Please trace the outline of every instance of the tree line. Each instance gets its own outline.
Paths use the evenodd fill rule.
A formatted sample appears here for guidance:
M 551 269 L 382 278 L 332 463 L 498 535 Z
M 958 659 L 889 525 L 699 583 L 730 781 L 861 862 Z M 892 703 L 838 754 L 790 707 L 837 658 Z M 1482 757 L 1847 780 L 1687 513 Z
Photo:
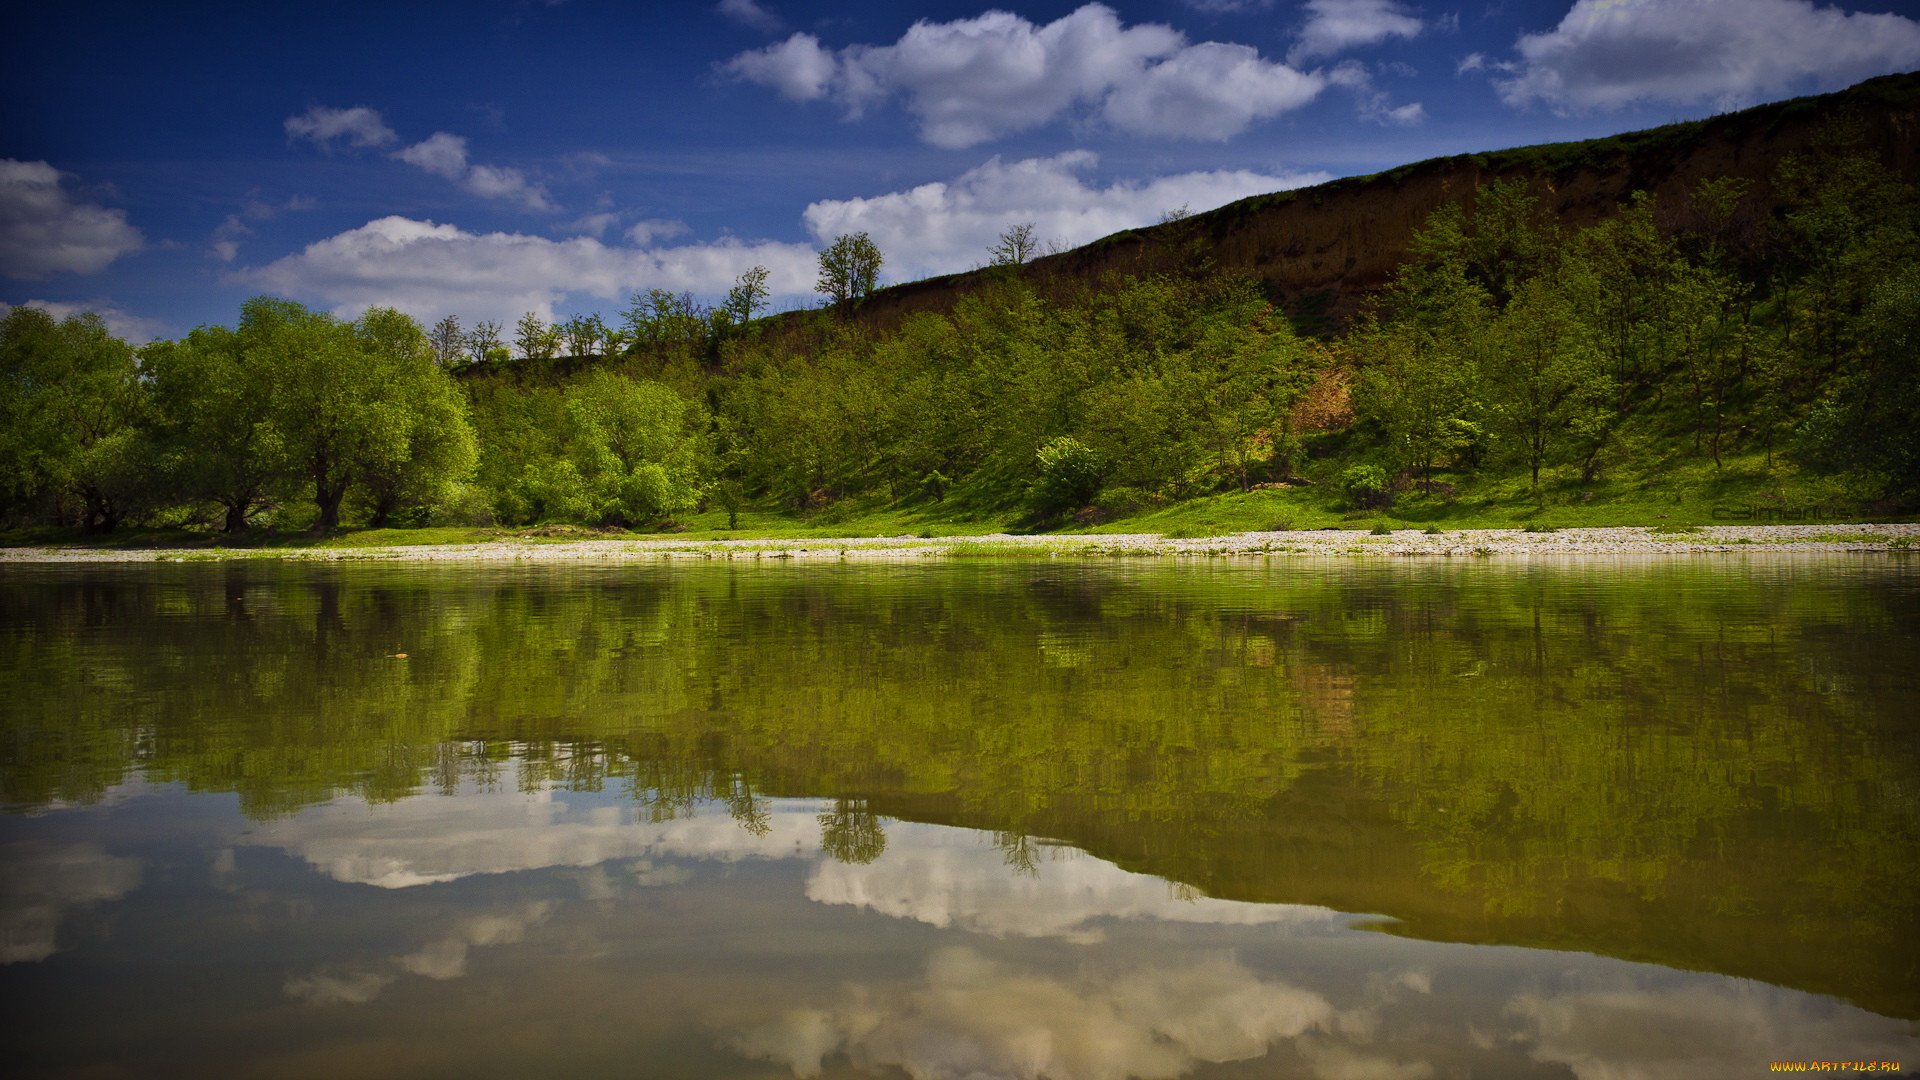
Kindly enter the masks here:
M 240 531 L 259 521 L 300 528 L 444 522 L 660 526 L 702 509 L 755 505 L 832 514 L 854 506 L 947 502 L 959 513 L 1024 513 L 1037 523 L 1122 515 L 1159 503 L 1267 483 L 1331 484 L 1354 507 L 1384 507 L 1399 499 L 1445 500 L 1453 488 L 1488 476 L 1580 485 L 1675 446 L 1716 466 L 1734 454 L 1763 454 L 1898 502 L 1920 495 L 1920 200 L 1913 185 L 1841 139 L 1786 161 L 1766 187 L 1714 178 L 1675 200 L 1639 194 L 1600 224 L 1573 230 L 1550 218 L 1527 181 L 1496 181 L 1428 218 L 1397 274 L 1344 333 L 1307 337 L 1257 282 L 1213 266 L 1198 246 L 1175 269 L 1089 280 L 1020 272 L 1038 248 L 1030 225 L 1003 234 L 981 283 L 944 312 L 917 312 L 886 328 L 850 315 L 878 284 L 883 258 L 867 236 L 842 237 L 820 254 L 821 310 L 766 319 L 767 271 L 751 268 L 716 307 L 658 289 L 636 294 L 615 326 L 590 313 L 552 324 L 528 313 L 507 342 L 499 323 L 422 325 L 387 308 L 348 321 L 265 296 L 245 303 L 238 322 L 133 349 L 88 315 L 57 321 L 38 309 L 13 309 L 0 325 L 0 519 L 108 530 L 127 520 Z

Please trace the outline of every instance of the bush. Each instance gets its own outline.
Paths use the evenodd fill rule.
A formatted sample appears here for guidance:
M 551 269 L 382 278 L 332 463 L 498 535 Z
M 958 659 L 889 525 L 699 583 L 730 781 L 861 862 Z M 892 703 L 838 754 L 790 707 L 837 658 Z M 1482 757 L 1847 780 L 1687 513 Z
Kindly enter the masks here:
M 1359 509 L 1382 509 L 1391 503 L 1388 488 L 1389 481 L 1385 470 L 1376 465 L 1358 464 L 1345 469 L 1341 478 L 1342 487 L 1355 507 Z
M 1041 512 L 1058 512 L 1078 508 L 1092 501 L 1101 489 L 1103 469 L 1098 454 L 1075 438 L 1064 436 L 1055 439 L 1040 448 L 1036 455 L 1038 471 L 1032 490 L 1034 504 Z

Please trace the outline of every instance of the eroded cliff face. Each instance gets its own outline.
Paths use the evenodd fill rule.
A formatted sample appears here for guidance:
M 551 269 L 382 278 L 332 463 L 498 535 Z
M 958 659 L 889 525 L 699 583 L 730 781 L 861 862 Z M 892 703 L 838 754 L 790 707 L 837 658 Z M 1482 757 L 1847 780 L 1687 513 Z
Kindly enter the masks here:
M 1336 327 L 1360 308 L 1367 293 L 1385 282 L 1405 257 L 1410 238 L 1436 208 L 1453 201 L 1470 206 L 1477 188 L 1495 179 L 1522 178 L 1540 194 L 1543 208 L 1571 228 L 1590 225 L 1614 213 L 1634 191 L 1651 191 L 1670 220 L 1686 215 L 1691 191 L 1704 179 L 1739 176 L 1754 184 L 1740 212 L 1751 221 L 1768 217 L 1776 206 L 1771 180 L 1784 158 L 1809 151 L 1844 128 L 1852 141 L 1908 179 L 1920 179 L 1920 72 L 1874 79 L 1837 93 L 1772 104 L 1722 116 L 1599 140 L 1547 145 L 1429 160 L 1390 171 L 1245 200 L 1177 222 L 1123 232 L 1071 251 L 1037 260 L 1022 271 L 1039 286 L 1056 277 L 1091 279 L 1108 272 L 1170 270 L 1198 257 L 1253 274 L 1290 313 Z M 945 309 L 982 280 L 983 270 L 894 286 L 867 299 L 854 317 L 884 327 L 913 311 Z

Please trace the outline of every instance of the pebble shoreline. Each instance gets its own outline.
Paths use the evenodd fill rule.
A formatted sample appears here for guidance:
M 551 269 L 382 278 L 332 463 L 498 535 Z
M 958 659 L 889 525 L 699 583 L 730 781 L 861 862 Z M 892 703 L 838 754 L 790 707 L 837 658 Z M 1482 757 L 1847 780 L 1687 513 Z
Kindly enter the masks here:
M 0 548 L 0 563 L 128 563 L 273 559 L 297 561 L 541 562 L 615 562 L 689 558 L 719 559 L 880 560 L 978 556 L 1040 557 L 1269 556 L 1518 557 L 1584 555 L 1633 556 L 1639 555 L 1903 552 L 1920 546 L 1920 523 L 1874 524 L 1715 526 L 1664 532 L 1645 527 L 1568 528 L 1550 532 L 1507 530 L 1463 530 L 1432 534 L 1410 529 L 1379 536 L 1362 530 L 1251 532 L 1200 538 L 1174 538 L 1156 534 L 994 535 L 927 538 L 913 536 L 771 540 L 677 540 L 672 538 L 568 541 L 502 540 L 471 544 L 339 548 L 114 550 L 67 547 Z

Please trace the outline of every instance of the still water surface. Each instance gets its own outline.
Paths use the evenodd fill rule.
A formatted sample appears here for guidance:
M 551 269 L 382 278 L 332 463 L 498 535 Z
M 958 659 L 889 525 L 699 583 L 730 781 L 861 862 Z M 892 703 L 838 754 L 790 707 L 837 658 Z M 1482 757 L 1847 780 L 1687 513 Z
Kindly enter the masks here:
M 1699 559 L 1539 563 L 946 563 L 907 566 L 335 567 L 253 564 L 0 569 L 0 993 L 7 1002 L 7 1076 L 1271 1077 L 1756 1077 L 1771 1059 L 1920 1059 L 1920 569 L 1907 559 Z

